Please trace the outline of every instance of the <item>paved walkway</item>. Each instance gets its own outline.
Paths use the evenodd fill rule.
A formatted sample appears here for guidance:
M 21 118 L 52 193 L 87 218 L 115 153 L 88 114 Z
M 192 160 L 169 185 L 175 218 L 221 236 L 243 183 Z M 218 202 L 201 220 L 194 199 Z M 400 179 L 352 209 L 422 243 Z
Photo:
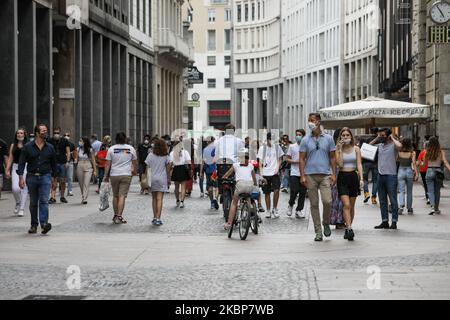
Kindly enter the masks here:
M 247 241 L 229 240 L 222 228 L 221 212 L 209 211 L 209 200 L 199 198 L 198 186 L 184 209 L 175 209 L 174 194 L 166 196 L 163 215 L 164 226 L 157 228 L 151 226 L 151 197 L 139 195 L 139 186 L 134 184 L 124 213 L 129 224 L 119 226 L 111 224 L 112 212 L 98 213 L 98 198 L 92 187 L 88 206 L 82 206 L 78 196 L 68 198 L 69 204 L 51 205 L 50 220 L 54 227 L 48 236 L 28 235 L 29 217 L 19 218 L 14 216 L 12 194 L 4 193 L 0 205 L 0 299 L 21 299 L 30 295 L 49 295 L 82 296 L 88 299 L 348 299 L 450 299 L 450 189 L 443 189 L 442 216 L 428 216 L 429 210 L 424 201 L 421 184 L 415 186 L 415 216 L 401 216 L 398 231 L 377 231 L 372 228 L 381 222 L 378 206 L 365 205 L 359 200 L 355 224 L 356 240 L 353 244 L 343 240 L 343 231 L 333 231 L 332 238 L 321 243 L 314 243 L 312 219 L 298 220 L 286 217 L 287 195 L 281 194 L 282 219 L 265 221 L 258 236 L 250 235 Z M 68 266 L 79 266 L 81 273 L 81 289 L 69 289 L 66 282 L 73 283 Z M 381 274 L 371 274 L 372 270 L 379 270 Z

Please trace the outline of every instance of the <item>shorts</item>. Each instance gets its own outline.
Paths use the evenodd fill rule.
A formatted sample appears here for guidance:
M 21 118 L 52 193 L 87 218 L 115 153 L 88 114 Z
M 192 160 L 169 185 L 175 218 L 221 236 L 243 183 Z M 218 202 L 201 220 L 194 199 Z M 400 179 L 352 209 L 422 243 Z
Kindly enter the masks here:
M 58 181 L 62 179 L 66 179 L 67 175 L 67 171 L 66 166 L 65 164 L 57 164 L 57 172 L 55 176 L 58 180 Z
M 264 194 L 269 194 L 278 190 L 280 190 L 281 185 L 281 181 L 279 175 L 274 175 L 276 176 L 263 176 L 265 177 L 263 178 L 267 180 L 267 184 L 262 187 Z
M 254 186 L 253 182 L 247 181 L 238 181 L 236 185 L 236 187 L 234 195 L 236 197 L 242 194 L 250 194 L 254 192 L 258 192 L 259 194 L 259 188 L 255 186 Z
M 339 197 L 344 196 L 350 196 L 348 197 L 354 198 L 361 194 L 360 189 L 360 185 L 358 173 L 355 171 L 351 172 L 339 172 L 337 180 L 337 185 Z
M 132 179 L 132 177 L 130 176 L 113 176 L 115 177 L 110 177 L 111 185 L 113 193 L 113 196 L 116 197 L 122 196 L 123 197 L 127 197 L 130 187 Z
M 212 178 L 212 173 L 210 174 L 206 173 L 206 188 L 207 190 L 211 188 L 218 188 L 218 182 L 216 179 L 215 182 Z
M 180 166 L 175 166 L 173 169 L 171 179 L 174 182 L 183 182 L 191 180 L 189 175 L 190 165 L 188 170 L 187 165 L 178 165 Z

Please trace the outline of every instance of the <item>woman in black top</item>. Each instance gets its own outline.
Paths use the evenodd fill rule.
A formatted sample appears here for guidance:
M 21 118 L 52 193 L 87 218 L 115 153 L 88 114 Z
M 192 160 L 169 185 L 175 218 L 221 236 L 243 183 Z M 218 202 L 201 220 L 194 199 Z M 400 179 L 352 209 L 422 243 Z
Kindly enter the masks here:
M 28 188 L 21 189 L 19 185 L 19 177 L 17 173 L 20 156 L 23 148 L 28 141 L 27 133 L 24 128 L 19 128 L 15 134 L 14 143 L 10 146 L 8 162 L 6 168 L 6 176 L 8 179 L 12 179 L 12 189 L 15 200 L 15 205 L 14 214 L 20 217 L 23 217 L 26 203 L 28 198 Z M 26 176 L 26 172 L 25 170 L 24 176 Z

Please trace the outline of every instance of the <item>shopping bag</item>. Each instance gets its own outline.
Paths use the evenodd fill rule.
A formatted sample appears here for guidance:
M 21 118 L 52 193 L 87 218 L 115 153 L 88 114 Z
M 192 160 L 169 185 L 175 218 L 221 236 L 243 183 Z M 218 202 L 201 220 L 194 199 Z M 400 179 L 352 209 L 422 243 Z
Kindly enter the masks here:
M 144 172 L 141 176 L 141 180 L 140 182 L 141 188 L 142 190 L 146 190 L 149 189 L 149 185 L 148 180 L 149 182 L 148 175 L 148 169 L 147 166 Z
M 109 197 L 111 193 L 111 186 L 109 182 L 103 182 L 101 186 L 99 199 L 100 198 L 99 210 L 102 212 L 108 209 L 109 207 Z
M 370 145 L 366 143 L 364 143 L 361 147 L 361 154 L 362 158 L 370 161 L 374 161 L 375 160 L 378 149 L 378 147 L 376 146 Z

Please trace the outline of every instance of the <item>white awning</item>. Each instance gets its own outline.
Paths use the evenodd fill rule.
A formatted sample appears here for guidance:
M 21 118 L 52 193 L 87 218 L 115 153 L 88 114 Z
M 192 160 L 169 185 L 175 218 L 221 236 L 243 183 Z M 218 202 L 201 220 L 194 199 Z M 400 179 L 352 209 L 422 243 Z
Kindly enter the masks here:
M 431 117 L 431 110 L 430 106 L 392 100 L 388 100 L 375 97 L 370 97 L 364 100 L 347 103 L 328 108 L 323 109 L 319 111 L 322 117 L 322 124 L 327 129 L 333 129 L 345 127 L 356 128 L 364 128 L 368 126 L 374 126 L 381 127 L 386 126 L 391 127 L 423 122 Z

